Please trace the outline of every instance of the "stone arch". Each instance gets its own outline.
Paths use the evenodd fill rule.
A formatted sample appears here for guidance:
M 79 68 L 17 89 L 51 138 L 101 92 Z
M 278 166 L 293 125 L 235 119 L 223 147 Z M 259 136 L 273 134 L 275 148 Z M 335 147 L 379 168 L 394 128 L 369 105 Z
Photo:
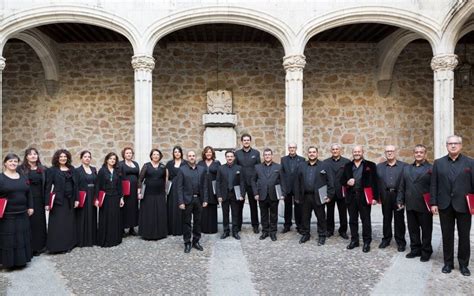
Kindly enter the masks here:
M 170 33 L 184 28 L 202 24 L 219 23 L 227 23 L 247 26 L 262 30 L 276 37 L 281 42 L 286 56 L 290 51 L 291 41 L 294 34 L 289 26 L 276 18 L 263 12 L 244 8 L 232 7 L 205 7 L 207 8 L 192 9 L 174 14 L 162 20 L 157 21 L 148 27 L 144 34 L 144 42 L 147 42 L 141 47 L 145 49 L 145 53 L 151 55 L 157 42 L 163 37 Z
M 456 45 L 460 38 L 466 34 L 474 28 L 473 20 L 469 21 L 469 19 L 474 13 L 474 2 L 468 0 L 458 1 L 458 4 L 454 6 L 449 13 L 448 17 L 445 21 L 443 28 L 443 35 L 438 46 L 436 50 L 438 54 L 442 54 L 453 53 L 455 49 Z

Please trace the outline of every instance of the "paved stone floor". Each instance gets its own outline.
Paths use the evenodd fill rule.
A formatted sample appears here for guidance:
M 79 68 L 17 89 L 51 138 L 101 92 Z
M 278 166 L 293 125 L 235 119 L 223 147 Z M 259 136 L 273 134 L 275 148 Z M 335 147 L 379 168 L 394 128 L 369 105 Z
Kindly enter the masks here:
M 137 294 L 250 295 L 260 294 L 265 295 L 368 295 L 474 295 L 474 276 L 464 277 L 459 272 L 457 262 L 453 273 L 446 275 L 441 273 L 442 259 L 441 237 L 438 219 L 436 217 L 433 238 L 434 253 L 429 263 L 422 263 L 417 259 L 405 259 L 405 253 L 397 252 L 395 243 L 383 251 L 377 248 L 381 238 L 382 222 L 380 206 L 375 206 L 372 211 L 373 229 L 372 251 L 366 254 L 360 248 L 346 250 L 347 241 L 338 236 L 331 237 L 324 246 L 317 246 L 316 235 L 316 225 L 312 224 L 312 239 L 302 246 L 298 242 L 300 236 L 294 231 L 284 234 L 278 234 L 278 240 L 274 243 L 268 238 L 262 242 L 251 230 L 251 226 L 245 223 L 240 242 L 231 237 L 221 241 L 218 235 L 203 235 L 202 244 L 205 249 L 202 253 L 194 249 L 188 254 L 183 254 L 182 237 L 171 237 L 158 241 L 144 241 L 137 237 L 127 237 L 121 245 L 111 248 L 77 248 L 65 255 L 43 255 L 34 258 L 26 269 L 11 271 L 0 270 L 0 295 L 133 295 Z M 471 247 L 474 252 L 474 229 L 471 233 Z M 245 222 L 248 218 L 248 206 L 246 205 Z M 471 258 L 470 267 L 473 272 L 474 268 Z

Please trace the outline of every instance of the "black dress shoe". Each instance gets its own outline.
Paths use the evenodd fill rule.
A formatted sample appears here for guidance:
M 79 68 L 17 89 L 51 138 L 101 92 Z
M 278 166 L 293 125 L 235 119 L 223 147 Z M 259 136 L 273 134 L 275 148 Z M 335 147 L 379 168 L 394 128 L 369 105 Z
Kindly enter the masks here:
M 365 253 L 368 253 L 370 250 L 370 243 L 364 243 L 362 251 Z
M 442 269 L 442 273 L 447 273 L 445 274 L 450 273 L 451 273 L 451 272 L 453 268 L 453 266 L 449 265 L 445 264 L 447 265 L 444 265 Z
M 390 241 L 384 240 L 382 240 L 382 241 L 379 245 L 378 247 L 381 249 L 383 249 L 389 246 L 390 245 Z
M 200 245 L 199 241 L 195 241 L 194 243 L 193 241 L 192 247 L 200 251 L 203 251 L 203 247 Z
M 460 271 L 463 276 L 470 276 L 471 274 L 471 273 L 467 266 L 460 266 Z
M 190 253 L 191 249 L 191 243 L 185 243 L 185 245 L 184 252 L 186 253 Z
M 262 233 L 262 235 L 258 238 L 261 240 L 263 240 L 269 236 L 268 233 Z
M 310 236 L 308 235 L 303 235 L 300 240 L 299 243 L 302 244 L 306 242 L 310 239 Z
M 221 237 L 219 238 L 224 239 L 230 236 L 229 233 L 225 232 L 221 235 Z
M 256 234 L 257 234 L 261 231 L 259 231 L 259 227 L 258 226 L 254 226 L 253 228 L 253 232 Z
M 241 238 L 238 233 L 233 233 L 232 235 L 236 240 L 240 240 Z
M 282 233 L 286 233 L 290 231 L 290 227 L 284 227 L 282 231 L 280 232 Z
M 327 234 L 327 238 L 331 237 L 335 234 L 332 232 L 328 232 Z
M 418 252 L 414 252 L 412 251 L 408 253 L 405 257 L 409 259 L 417 257 L 420 257 L 421 255 L 422 254 Z
M 348 235 L 345 233 L 341 233 L 340 236 L 344 239 L 346 240 L 349 239 Z
M 420 261 L 423 262 L 428 262 L 430 259 L 430 255 L 426 256 L 421 255 L 423 256 L 420 257 Z
M 321 246 L 325 244 L 326 238 L 324 237 L 319 237 L 318 240 L 318 246 Z
M 129 230 L 128 234 L 132 236 L 136 236 L 137 235 L 133 227 L 132 226 Z
M 346 248 L 350 250 L 350 249 L 354 249 L 355 247 L 359 247 L 359 242 L 353 241 L 352 240 Z
M 397 249 L 398 252 L 404 252 L 406 249 L 406 247 L 402 245 L 399 245 Z
M 276 234 L 275 233 L 271 233 L 270 236 L 270 237 L 272 241 L 276 241 L 277 239 Z

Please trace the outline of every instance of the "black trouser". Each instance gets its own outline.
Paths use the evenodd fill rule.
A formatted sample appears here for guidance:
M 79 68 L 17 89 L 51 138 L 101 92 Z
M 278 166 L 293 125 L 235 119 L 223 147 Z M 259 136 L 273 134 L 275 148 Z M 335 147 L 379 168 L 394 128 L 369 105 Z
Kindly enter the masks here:
M 315 198 L 314 193 L 309 194 L 305 194 L 304 199 L 302 207 L 302 227 L 301 231 L 302 235 L 310 235 L 310 229 L 311 217 L 313 210 L 317 218 L 317 231 L 319 237 L 326 237 L 327 228 L 326 219 L 324 208 L 324 205 L 317 205 Z
M 284 220 L 285 218 L 284 227 L 286 228 L 290 228 L 292 224 L 293 208 L 293 204 L 294 206 L 294 210 L 295 222 L 297 230 L 301 229 L 301 205 L 295 202 L 293 193 L 289 194 L 288 193 L 284 200 L 285 209 L 284 212 Z
M 419 254 L 424 257 L 429 257 L 433 252 L 431 243 L 432 239 L 433 219 L 432 214 L 428 212 L 424 213 L 411 210 L 407 210 L 407 222 L 410 239 L 410 246 L 411 252 Z M 421 230 L 421 240 L 420 237 L 420 228 Z
M 337 203 L 338 210 L 339 216 L 339 224 L 340 226 L 338 230 L 339 234 L 346 234 L 348 225 L 347 216 L 347 208 L 345 199 L 337 199 L 333 198 L 330 202 L 326 203 L 327 221 L 327 230 L 328 234 L 333 234 L 335 229 L 335 223 L 334 219 L 335 205 Z
M 245 190 L 247 194 L 248 199 L 250 208 L 251 219 L 251 223 L 252 227 L 257 227 L 259 226 L 259 222 L 258 211 L 257 202 L 254 197 L 254 194 L 252 188 L 250 184 L 246 184 L 245 186 Z M 242 225 L 242 214 L 244 205 L 244 201 L 241 202 L 241 207 L 239 219 L 239 230 L 241 229 Z
M 182 216 L 183 224 L 183 238 L 185 243 L 190 243 L 191 235 L 191 217 L 193 221 L 192 230 L 192 242 L 197 242 L 201 237 L 201 214 L 202 206 L 199 197 L 193 197 L 192 201 L 188 204 L 185 205 L 185 209 Z
M 440 221 L 442 234 L 443 246 L 444 264 L 454 266 L 454 231 L 455 223 L 457 224 L 458 236 L 458 260 L 460 266 L 468 266 L 470 258 L 470 239 L 471 219 L 471 215 L 468 213 L 462 213 L 455 211 L 451 205 L 447 208 L 439 211 Z
M 351 197 L 348 206 L 349 220 L 349 224 L 351 235 L 351 241 L 358 242 L 359 240 L 358 227 L 358 223 L 359 213 L 361 218 L 362 226 L 362 234 L 364 243 L 371 243 L 372 238 L 371 215 L 370 217 L 371 210 L 371 206 L 367 205 L 367 204 L 363 191 L 356 191 L 351 193 Z
M 232 233 L 238 233 L 239 231 L 238 225 L 239 221 L 239 214 L 241 206 L 240 207 L 241 203 L 242 202 L 235 200 L 235 195 L 233 192 L 228 194 L 228 196 L 226 200 L 222 202 L 221 207 L 222 205 L 223 221 L 223 225 L 224 233 L 228 233 L 230 232 L 229 221 L 229 209 L 230 209 L 232 217 Z M 240 217 L 242 217 L 241 214 Z
M 392 237 L 392 218 L 394 221 L 394 234 L 395 240 L 399 246 L 406 246 L 405 234 L 406 230 L 404 218 L 404 209 L 398 210 L 396 201 L 397 193 L 396 191 L 387 191 L 385 197 L 386 200 L 382 200 L 383 226 L 383 241 L 390 242 Z
M 278 213 L 278 206 L 279 200 L 271 200 L 268 195 L 265 200 L 259 202 L 260 213 L 261 215 L 262 232 L 268 234 L 273 233 L 274 235 L 277 231 Z

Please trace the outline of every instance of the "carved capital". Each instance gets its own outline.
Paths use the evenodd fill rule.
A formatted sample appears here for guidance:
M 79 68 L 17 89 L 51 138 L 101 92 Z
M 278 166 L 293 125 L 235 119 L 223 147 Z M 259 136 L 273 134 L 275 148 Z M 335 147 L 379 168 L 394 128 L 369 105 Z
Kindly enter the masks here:
M 142 55 L 137 55 L 132 57 L 132 63 L 131 61 L 132 67 L 136 70 L 143 70 L 152 71 L 154 68 L 155 64 L 155 60 L 152 56 Z
M 453 54 L 440 54 L 442 55 L 437 55 L 432 58 L 431 63 L 431 67 L 433 71 L 444 70 L 449 70 L 453 71 L 456 67 L 458 63 L 458 59 L 457 55 Z
M 3 71 L 6 65 L 5 61 L 7 60 L 5 58 L 0 56 L 0 71 Z
M 290 56 L 285 56 L 283 59 L 283 66 L 286 71 L 302 71 L 305 66 L 306 63 L 304 55 L 292 55 Z

